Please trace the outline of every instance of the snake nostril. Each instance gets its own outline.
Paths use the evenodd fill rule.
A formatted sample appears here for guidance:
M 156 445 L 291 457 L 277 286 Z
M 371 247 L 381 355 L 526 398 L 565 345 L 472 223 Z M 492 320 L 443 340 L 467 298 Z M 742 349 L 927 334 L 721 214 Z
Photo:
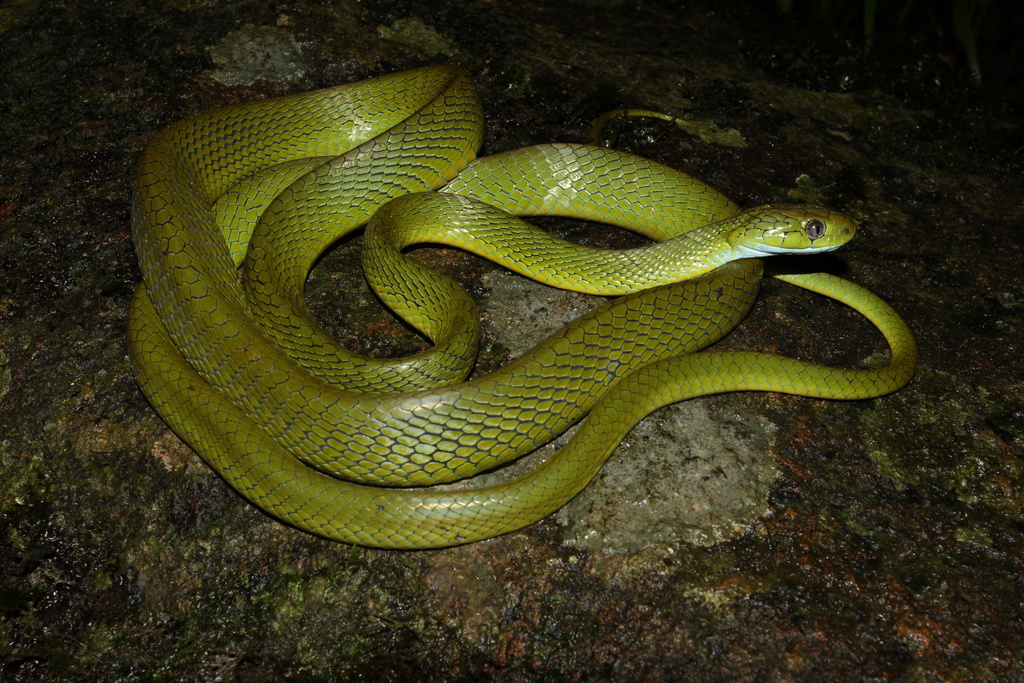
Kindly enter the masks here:
M 810 219 L 805 226 L 805 232 L 809 239 L 813 241 L 820 238 L 825 233 L 826 227 L 824 221 L 817 219 Z

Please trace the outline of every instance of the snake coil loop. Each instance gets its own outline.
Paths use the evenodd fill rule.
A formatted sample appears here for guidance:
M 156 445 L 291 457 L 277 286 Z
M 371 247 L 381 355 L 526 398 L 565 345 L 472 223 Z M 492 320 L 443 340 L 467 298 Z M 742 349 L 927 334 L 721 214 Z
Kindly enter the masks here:
M 467 75 L 458 68 L 433 66 L 325 90 L 218 109 L 183 120 L 156 134 L 140 159 L 133 215 L 133 234 L 143 276 L 130 308 L 129 343 L 138 383 L 160 416 L 236 490 L 267 513 L 307 531 L 354 544 L 410 548 L 437 547 L 487 538 L 532 524 L 582 491 L 631 425 L 661 405 L 719 391 L 768 390 L 839 399 L 880 396 L 907 384 L 917 363 L 913 336 L 893 310 L 865 289 L 826 274 L 781 277 L 854 306 L 885 334 L 894 356 L 889 366 L 875 370 L 838 370 L 759 353 L 694 353 L 724 336 L 746 315 L 758 291 L 763 254 L 831 249 L 853 236 L 852 221 L 815 207 L 770 207 L 743 212 L 715 189 L 664 166 L 611 150 L 577 145 L 545 145 L 474 160 L 482 138 L 483 115 Z M 463 382 L 477 346 L 474 302 L 453 281 L 405 260 L 402 248 L 423 240 L 469 249 L 557 286 L 628 294 L 590 313 L 498 372 Z M 329 243 L 369 221 L 363 258 L 368 278 L 385 302 L 433 341 L 432 349 L 412 358 L 382 361 L 359 357 L 336 345 L 311 317 L 301 297 L 309 266 Z M 595 253 L 545 235 L 506 213 L 573 215 L 629 227 L 660 243 L 632 251 Z M 507 462 L 559 433 L 590 412 L 568 446 L 536 470 L 502 485 L 457 491 L 404 487 L 457 480 Z

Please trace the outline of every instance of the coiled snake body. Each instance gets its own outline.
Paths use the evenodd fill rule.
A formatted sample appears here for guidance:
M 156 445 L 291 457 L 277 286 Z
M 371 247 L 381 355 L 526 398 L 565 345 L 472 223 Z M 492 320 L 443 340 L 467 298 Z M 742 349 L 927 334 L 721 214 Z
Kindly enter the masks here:
M 839 299 L 865 314 L 885 335 L 893 352 L 891 365 L 877 370 L 838 370 L 759 353 L 692 353 L 723 337 L 746 315 L 758 290 L 762 254 L 831 250 L 851 238 L 854 224 L 838 214 L 813 207 L 772 206 L 743 212 L 713 188 L 658 164 L 610 150 L 576 145 L 547 145 L 474 160 L 482 135 L 482 115 L 468 78 L 460 69 L 434 66 L 331 89 L 219 109 L 181 121 L 155 135 L 140 160 L 132 229 L 144 278 L 130 308 L 129 343 L 138 382 L 158 413 L 237 491 L 271 515 L 309 531 L 346 542 L 385 547 L 436 547 L 483 539 L 526 526 L 551 513 L 583 489 L 632 424 L 657 407 L 693 396 L 734 390 L 770 390 L 830 398 L 868 398 L 891 392 L 909 381 L 917 361 L 912 335 L 893 310 L 865 289 L 825 274 L 781 276 L 786 281 Z M 499 371 L 464 382 L 476 352 L 477 316 L 472 300 L 452 280 L 407 260 L 400 250 L 423 240 L 458 246 L 559 287 L 624 296 L 605 304 Z M 360 358 L 340 347 L 313 321 L 301 297 L 306 273 L 324 247 L 371 219 L 362 250 L 368 280 L 387 305 L 434 342 L 429 350 L 410 358 L 383 360 Z M 623 225 L 659 242 L 641 249 L 597 253 L 553 238 L 505 213 L 571 215 Z M 453 481 L 505 463 L 549 440 L 590 412 L 569 444 L 536 470 L 503 485 L 457 491 L 403 487 Z

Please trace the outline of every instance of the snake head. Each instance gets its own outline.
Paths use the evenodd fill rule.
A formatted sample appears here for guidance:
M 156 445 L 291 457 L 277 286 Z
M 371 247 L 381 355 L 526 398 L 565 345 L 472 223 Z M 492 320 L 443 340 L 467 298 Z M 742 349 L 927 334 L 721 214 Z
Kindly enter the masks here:
M 809 254 L 830 251 L 846 243 L 854 236 L 856 228 L 853 221 L 840 213 L 816 206 L 773 204 L 759 207 L 742 212 L 736 219 L 736 223 L 725 237 L 730 245 L 745 256 L 757 258 L 779 254 Z

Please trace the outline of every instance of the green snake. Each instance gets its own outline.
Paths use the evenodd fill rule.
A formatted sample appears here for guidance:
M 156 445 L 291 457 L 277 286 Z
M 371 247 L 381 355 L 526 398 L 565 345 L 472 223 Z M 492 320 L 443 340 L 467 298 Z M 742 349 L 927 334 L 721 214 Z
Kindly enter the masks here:
M 428 67 L 324 90 L 222 108 L 185 119 L 155 134 L 140 158 L 132 230 L 143 277 L 129 310 L 129 346 L 138 383 L 158 414 L 237 491 L 268 514 L 302 529 L 347 543 L 396 548 L 440 547 L 488 538 L 530 525 L 562 506 L 586 486 L 629 428 L 655 408 L 691 397 L 726 391 L 763 390 L 835 399 L 876 398 L 906 385 L 916 367 L 916 347 L 909 329 L 889 306 L 865 289 L 824 273 L 777 277 L 855 307 L 879 328 L 890 345 L 892 362 L 881 369 L 841 370 L 755 352 L 696 352 L 722 338 L 747 314 L 759 290 L 763 255 L 825 251 L 847 242 L 855 230 L 851 220 L 823 208 L 777 205 L 742 211 L 720 192 L 671 168 L 613 150 L 579 145 L 543 145 L 478 159 L 484 120 L 469 77 L 457 67 Z M 426 241 L 473 251 L 553 286 L 618 296 L 494 373 L 466 380 L 477 350 L 478 316 L 472 299 L 454 281 L 407 258 L 402 249 Z M 434 343 L 427 351 L 404 359 L 369 359 L 341 348 L 312 318 L 303 300 L 303 283 L 313 262 L 332 242 L 364 224 L 363 261 L 368 280 L 384 302 Z M 511 215 L 571 215 L 627 227 L 655 241 L 651 246 L 619 251 L 592 250 L 557 239 Z M 533 472 L 499 485 L 453 491 L 422 486 L 453 481 L 508 463 L 585 418 L 567 446 Z

